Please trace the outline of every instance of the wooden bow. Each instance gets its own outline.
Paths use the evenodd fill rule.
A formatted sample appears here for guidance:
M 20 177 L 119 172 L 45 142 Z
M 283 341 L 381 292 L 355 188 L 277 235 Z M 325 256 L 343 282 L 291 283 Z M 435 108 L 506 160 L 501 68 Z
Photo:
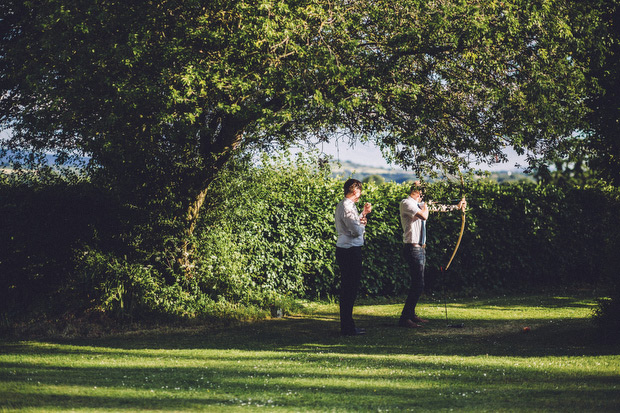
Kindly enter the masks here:
M 448 270 L 457 252 L 461 242 L 464 231 L 466 218 L 465 210 L 464 207 L 461 211 L 461 226 L 460 231 L 456 245 L 450 259 L 448 263 L 445 267 L 445 270 Z M 463 176 L 459 169 L 460 178 L 461 182 L 461 195 L 463 195 L 464 183 Z

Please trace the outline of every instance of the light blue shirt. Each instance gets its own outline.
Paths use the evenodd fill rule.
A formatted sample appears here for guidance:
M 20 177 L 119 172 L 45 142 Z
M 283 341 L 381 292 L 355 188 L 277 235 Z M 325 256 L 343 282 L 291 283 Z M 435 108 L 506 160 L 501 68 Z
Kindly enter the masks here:
M 361 215 L 358 211 L 353 201 L 346 197 L 336 206 L 335 217 L 335 225 L 338 236 L 336 246 L 342 248 L 346 248 L 362 246 L 364 243 L 365 226 L 360 223 Z

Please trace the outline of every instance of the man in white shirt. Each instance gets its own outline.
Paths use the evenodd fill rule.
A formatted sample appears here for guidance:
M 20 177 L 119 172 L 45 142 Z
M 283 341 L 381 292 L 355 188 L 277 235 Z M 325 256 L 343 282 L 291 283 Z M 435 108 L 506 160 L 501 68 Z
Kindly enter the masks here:
M 362 183 L 354 179 L 348 179 L 344 185 L 344 198 L 337 206 L 335 212 L 335 225 L 338 236 L 336 244 L 336 259 L 341 272 L 340 307 L 341 335 L 358 335 L 365 334 L 365 329 L 356 328 L 352 315 L 353 308 L 362 274 L 362 247 L 364 243 L 364 234 L 367 221 L 366 217 L 372 210 L 371 203 L 366 203 L 360 215 L 355 205 L 360 199 L 362 188 Z
M 409 267 L 410 283 L 410 289 L 399 320 L 399 326 L 410 328 L 419 328 L 427 321 L 419 317 L 416 313 L 416 306 L 420 297 L 424 290 L 424 274 L 426 258 L 426 221 L 429 216 L 429 209 L 427 204 L 422 202 L 421 183 L 417 180 L 411 187 L 409 196 L 400 202 L 400 219 L 403 232 L 403 254 Z M 465 209 L 466 201 L 464 197 L 457 206 L 439 206 L 436 211 L 444 211 L 456 209 Z

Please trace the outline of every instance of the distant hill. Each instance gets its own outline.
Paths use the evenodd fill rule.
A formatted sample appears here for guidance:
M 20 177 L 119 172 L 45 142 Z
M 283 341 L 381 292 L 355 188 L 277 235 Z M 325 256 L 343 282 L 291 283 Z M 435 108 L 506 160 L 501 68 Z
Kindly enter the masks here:
M 385 168 L 362 165 L 348 161 L 343 161 L 339 162 L 334 162 L 330 163 L 332 174 L 335 178 L 346 179 L 350 177 L 362 181 L 369 176 L 378 175 L 382 177 L 387 181 L 392 181 L 397 183 L 410 182 L 414 181 L 418 178 L 414 172 L 405 170 L 401 168 Z M 480 179 L 487 179 L 501 183 L 517 182 L 525 180 L 532 181 L 535 179 L 530 175 L 519 172 L 509 171 L 489 172 L 488 177 L 481 176 Z
M 0 167 L 6 170 L 11 170 L 9 159 L 20 152 L 8 151 L 4 156 L 0 156 Z M 72 162 L 68 163 L 67 166 L 79 166 L 88 162 L 89 158 L 85 157 L 80 157 L 79 158 L 72 160 Z M 51 154 L 45 154 L 43 164 L 51 166 L 55 165 L 56 156 Z M 25 152 L 26 156 L 29 152 Z
M 330 165 L 333 177 L 340 179 L 347 179 L 351 177 L 362 181 L 366 178 L 372 176 L 380 176 L 386 181 L 399 183 L 408 182 L 412 182 L 418 179 L 417 175 L 412 171 L 405 170 L 399 167 L 386 168 L 364 165 L 348 161 L 331 161 Z M 516 182 L 526 180 L 534 180 L 532 176 L 523 173 L 510 171 L 501 171 L 499 172 L 491 172 L 488 177 L 480 177 L 501 183 Z M 0 157 L 0 170 L 5 173 L 10 172 L 11 168 L 7 163 L 7 158 Z M 47 165 L 54 165 L 55 156 L 49 154 L 45 156 Z M 86 163 L 89 158 L 79 158 L 80 161 Z
M 332 162 L 331 164 L 332 176 L 339 178 L 347 178 L 351 177 L 363 181 L 367 176 L 377 175 L 382 176 L 387 181 L 393 181 L 399 183 L 416 180 L 417 178 L 414 172 L 404 170 L 400 168 L 383 168 L 363 165 L 347 161 L 343 161 L 339 162 Z

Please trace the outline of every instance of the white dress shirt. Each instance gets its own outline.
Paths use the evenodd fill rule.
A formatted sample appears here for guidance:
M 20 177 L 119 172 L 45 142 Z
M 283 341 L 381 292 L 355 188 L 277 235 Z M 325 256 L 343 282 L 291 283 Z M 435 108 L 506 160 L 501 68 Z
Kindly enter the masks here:
M 360 223 L 361 216 L 356 207 L 354 202 L 348 198 L 345 197 L 337 206 L 335 213 L 335 225 L 338 236 L 336 246 L 342 248 L 346 248 L 362 246 L 364 243 L 364 238 L 365 226 Z
M 420 208 L 417 201 L 410 196 L 402 200 L 399 207 L 401 224 L 403 231 L 403 242 L 423 245 L 425 241 L 424 225 L 425 221 L 415 214 L 420 211 Z

